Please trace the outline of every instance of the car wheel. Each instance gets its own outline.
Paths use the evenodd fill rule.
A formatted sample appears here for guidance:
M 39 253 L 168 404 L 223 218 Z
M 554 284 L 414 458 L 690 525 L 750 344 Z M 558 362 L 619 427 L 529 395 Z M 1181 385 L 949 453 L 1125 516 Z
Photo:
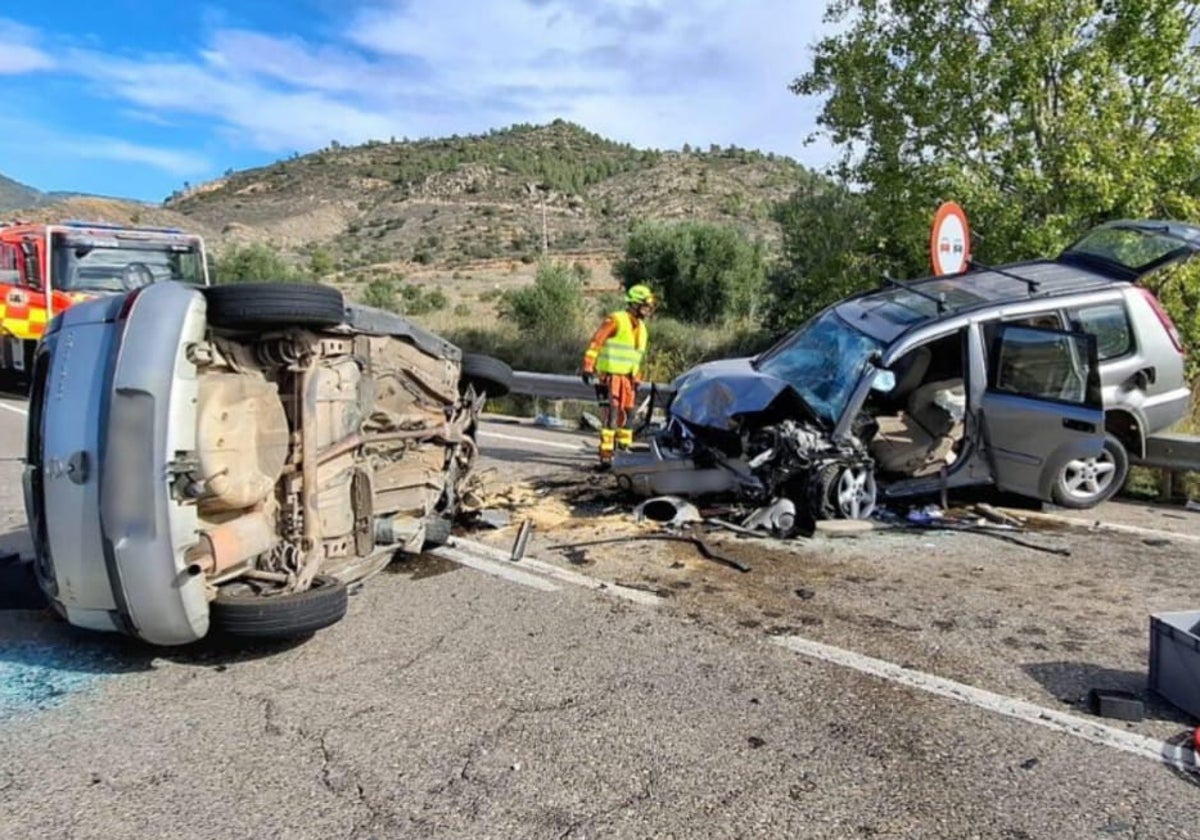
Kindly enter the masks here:
M 1121 489 L 1128 474 L 1129 464 L 1127 452 L 1119 440 L 1110 433 L 1105 438 L 1104 449 L 1098 457 L 1086 459 L 1076 459 L 1069 461 L 1060 468 L 1055 480 L 1052 493 L 1053 501 L 1063 508 L 1086 509 L 1104 502 Z
M 513 387 L 513 373 L 511 367 L 503 361 L 489 356 L 478 354 L 464 353 L 462 360 L 460 386 L 464 392 L 468 386 L 473 386 L 476 392 L 485 394 L 488 398 L 493 399 L 509 394 Z
M 819 470 L 811 486 L 810 511 L 814 519 L 822 520 L 835 519 L 868 519 L 875 510 L 877 502 L 877 485 L 872 465 L 867 464 L 829 464 Z
M 305 636 L 336 623 L 344 617 L 348 607 L 348 593 L 345 585 L 332 577 L 317 575 L 307 591 L 277 595 L 263 595 L 255 593 L 243 584 L 235 583 L 221 587 L 216 598 L 210 605 L 210 630 L 216 634 L 231 637 L 253 639 L 283 639 Z
M 234 329 L 250 329 L 275 326 L 326 327 L 340 325 L 345 319 L 345 305 L 341 291 L 313 283 L 236 283 L 205 288 L 208 307 L 207 315 L 209 323 L 215 326 Z

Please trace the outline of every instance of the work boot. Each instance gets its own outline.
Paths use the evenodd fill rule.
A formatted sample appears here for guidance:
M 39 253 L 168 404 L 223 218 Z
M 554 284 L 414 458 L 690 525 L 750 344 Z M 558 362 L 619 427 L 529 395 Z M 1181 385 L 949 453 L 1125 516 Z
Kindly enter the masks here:
M 616 447 L 622 450 L 627 451 L 632 448 L 633 442 L 633 433 L 631 429 L 625 428 L 621 428 L 616 431 L 616 437 L 615 439 Z
M 599 460 L 602 465 L 610 465 L 614 454 L 616 431 L 611 428 L 603 428 L 600 433 L 600 442 L 598 450 Z

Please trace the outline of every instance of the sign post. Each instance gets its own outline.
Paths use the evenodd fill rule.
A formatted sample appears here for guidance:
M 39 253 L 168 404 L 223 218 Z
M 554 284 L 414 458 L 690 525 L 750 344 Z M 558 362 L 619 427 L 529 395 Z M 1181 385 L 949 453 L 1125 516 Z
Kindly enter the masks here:
M 970 231 L 966 214 L 956 202 L 945 202 L 936 211 L 931 231 L 930 251 L 933 274 L 937 276 L 962 273 L 967 269 L 970 256 Z

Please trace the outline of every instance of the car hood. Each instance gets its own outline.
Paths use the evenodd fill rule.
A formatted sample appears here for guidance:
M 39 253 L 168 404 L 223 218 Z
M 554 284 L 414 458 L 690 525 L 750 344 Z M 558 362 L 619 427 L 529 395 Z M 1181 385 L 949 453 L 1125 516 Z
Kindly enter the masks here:
M 703 364 L 679 376 L 673 384 L 676 393 L 670 408 L 672 415 L 693 425 L 729 431 L 737 426 L 738 418 L 743 415 L 768 411 L 782 399 L 794 404 L 783 407 L 789 414 L 798 411 L 808 414 L 798 393 L 786 381 L 757 370 L 751 365 L 752 359 L 747 357 L 723 360 Z

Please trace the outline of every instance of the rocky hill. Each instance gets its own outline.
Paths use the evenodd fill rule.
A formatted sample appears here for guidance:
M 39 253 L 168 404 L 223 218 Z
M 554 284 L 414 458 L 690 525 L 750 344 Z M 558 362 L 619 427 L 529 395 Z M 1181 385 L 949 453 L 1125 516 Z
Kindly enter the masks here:
M 165 210 L 199 232 L 208 232 L 215 246 L 262 242 L 299 257 L 319 247 L 329 252 L 338 268 L 351 271 L 373 265 L 451 268 L 507 261 L 531 262 L 546 245 L 551 254 L 597 256 L 619 252 L 632 222 L 649 219 L 700 219 L 734 224 L 770 244 L 779 238 L 770 210 L 813 173 L 790 159 L 737 148 L 660 152 L 612 142 L 567 122 L 558 121 L 546 126 L 521 125 L 476 136 L 410 141 L 374 142 L 352 148 L 334 144 L 320 151 L 236 173 L 171 196 Z

